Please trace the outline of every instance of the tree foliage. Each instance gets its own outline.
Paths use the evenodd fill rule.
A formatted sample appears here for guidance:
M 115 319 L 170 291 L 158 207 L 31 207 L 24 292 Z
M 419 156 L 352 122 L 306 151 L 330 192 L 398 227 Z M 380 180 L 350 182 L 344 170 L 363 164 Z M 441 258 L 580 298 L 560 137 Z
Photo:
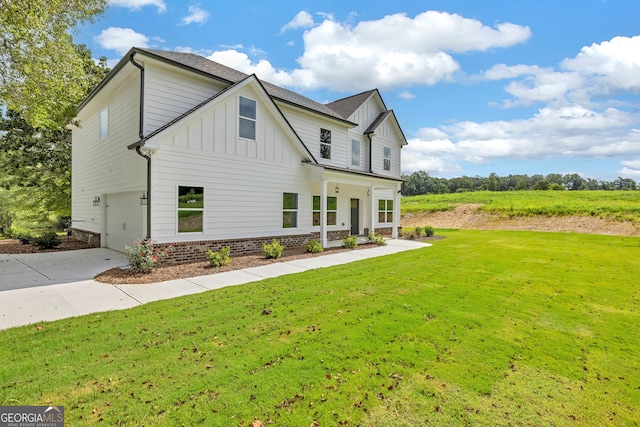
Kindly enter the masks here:
M 63 125 L 73 118 L 75 107 L 93 85 L 93 79 L 86 73 L 84 57 L 73 42 L 71 34 L 78 25 L 92 21 L 104 12 L 108 0 L 0 0 L 0 100 L 7 108 L 22 112 L 24 119 L 30 124 L 37 127 Z
M 577 174 L 549 174 L 545 176 L 538 174 L 532 176 L 524 175 L 510 175 L 501 177 L 494 173 L 486 178 L 477 176 L 473 177 L 465 176 L 448 179 L 432 177 L 424 171 L 419 171 L 409 175 L 403 176 L 404 182 L 402 194 L 406 196 L 429 194 L 440 194 L 470 191 L 501 191 L 524 190 L 638 190 L 637 184 L 633 179 L 619 177 L 614 181 L 597 180 L 590 178 L 584 178 Z

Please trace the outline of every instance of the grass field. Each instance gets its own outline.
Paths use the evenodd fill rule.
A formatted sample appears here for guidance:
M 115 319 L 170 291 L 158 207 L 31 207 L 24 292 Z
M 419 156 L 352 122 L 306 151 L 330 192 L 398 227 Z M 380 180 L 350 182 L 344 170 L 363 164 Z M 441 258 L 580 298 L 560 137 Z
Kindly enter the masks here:
M 129 310 L 104 313 L 0 332 L 0 405 L 64 405 L 68 425 L 163 425 L 250 426 L 255 418 L 266 425 L 290 426 L 333 425 L 391 426 L 442 425 L 503 426 L 561 425 L 582 426 L 631 426 L 640 424 L 640 262 L 639 238 L 547 233 L 437 230 L 444 238 L 429 248 L 151 304 Z
M 640 191 L 531 191 L 491 192 L 486 191 L 433 195 L 416 196 L 403 198 L 401 207 L 402 213 L 419 212 L 432 212 L 450 210 L 454 209 L 456 205 L 470 203 L 485 205 L 478 209 L 483 212 L 507 216 L 529 216 L 533 215 L 560 216 L 576 215 L 591 216 L 621 220 L 640 221 Z

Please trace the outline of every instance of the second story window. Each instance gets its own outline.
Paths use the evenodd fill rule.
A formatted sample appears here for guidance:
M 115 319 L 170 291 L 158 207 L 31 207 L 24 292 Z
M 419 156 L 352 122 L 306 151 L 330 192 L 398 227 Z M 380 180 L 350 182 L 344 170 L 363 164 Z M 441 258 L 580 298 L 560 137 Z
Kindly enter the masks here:
M 321 158 L 326 159 L 331 159 L 331 131 L 321 128 L 320 131 L 320 152 Z
M 239 99 L 239 137 L 252 140 L 255 140 L 256 132 L 256 102 L 257 101 L 240 96 Z
M 391 170 L 391 149 L 388 147 L 384 147 L 384 153 L 383 168 L 386 172 Z
M 360 141 L 358 140 L 353 139 L 351 143 L 352 152 L 351 163 L 352 166 L 360 166 Z
M 104 109 L 103 109 L 100 114 L 100 138 L 103 139 L 107 137 L 108 137 L 109 130 L 108 121 L 109 123 L 108 112 L 108 107 Z

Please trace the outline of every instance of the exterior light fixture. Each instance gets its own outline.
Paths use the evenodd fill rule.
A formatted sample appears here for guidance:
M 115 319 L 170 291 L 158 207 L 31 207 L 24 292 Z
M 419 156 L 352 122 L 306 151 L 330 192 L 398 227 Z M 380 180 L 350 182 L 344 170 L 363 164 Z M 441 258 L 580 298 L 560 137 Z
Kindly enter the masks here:
M 141 196 L 140 199 L 140 205 L 147 205 L 148 203 L 148 195 L 147 191 L 143 191 Z
M 370 196 L 370 191 L 371 190 L 367 189 L 367 196 Z
M 339 188 L 338 184 L 336 184 L 335 191 L 336 194 L 340 193 L 339 192 Z
M 100 196 L 95 196 L 93 199 L 93 206 L 100 206 L 100 200 L 101 202 Z

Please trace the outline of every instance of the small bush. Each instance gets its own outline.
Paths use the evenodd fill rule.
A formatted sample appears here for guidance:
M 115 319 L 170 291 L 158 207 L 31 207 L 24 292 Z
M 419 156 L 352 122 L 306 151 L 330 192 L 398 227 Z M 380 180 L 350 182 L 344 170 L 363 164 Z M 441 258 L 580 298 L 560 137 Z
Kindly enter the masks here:
M 263 249 L 264 255 L 266 259 L 277 259 L 281 257 L 284 250 L 284 246 L 283 246 L 275 239 L 270 243 L 263 243 Z
M 311 253 L 319 253 L 323 252 L 324 248 L 322 246 L 321 242 L 320 242 L 316 240 L 310 240 L 307 245 L 306 250 L 306 252 Z
M 367 241 L 370 243 L 374 243 L 377 245 L 382 246 L 386 245 L 386 242 L 383 236 L 378 233 L 372 232 L 370 232 L 367 237 Z
M 230 247 L 228 246 L 220 249 L 220 251 L 215 252 L 209 249 L 206 254 L 209 258 L 211 267 L 219 267 L 224 266 L 229 264 L 231 260 L 230 253 Z
M 21 232 L 17 232 L 13 233 L 13 238 L 17 239 L 23 244 L 30 244 L 33 239 L 33 238 L 30 234 Z
M 3 235 L 7 238 L 13 238 L 15 231 L 11 228 L 7 228 L 3 230 Z
M 51 230 L 45 232 L 41 235 L 36 237 L 31 240 L 31 243 L 41 249 L 50 249 L 55 248 L 61 244 L 61 242 L 56 232 Z
M 424 230 L 424 235 L 427 237 L 432 237 L 435 233 L 435 229 L 431 226 L 425 226 L 423 230 Z
M 345 248 L 350 248 L 352 249 L 357 247 L 358 246 L 357 241 L 357 236 L 353 236 L 349 235 L 342 240 L 342 246 Z
M 414 230 L 415 236 L 419 238 L 423 236 L 423 228 L 419 226 L 416 226 Z
M 137 273 L 149 273 L 155 268 L 162 258 L 164 258 L 170 251 L 171 247 L 163 250 L 154 248 L 151 240 L 143 239 L 145 240 L 136 240 L 133 248 L 127 246 L 125 247 L 128 253 L 128 261 L 133 271 Z

